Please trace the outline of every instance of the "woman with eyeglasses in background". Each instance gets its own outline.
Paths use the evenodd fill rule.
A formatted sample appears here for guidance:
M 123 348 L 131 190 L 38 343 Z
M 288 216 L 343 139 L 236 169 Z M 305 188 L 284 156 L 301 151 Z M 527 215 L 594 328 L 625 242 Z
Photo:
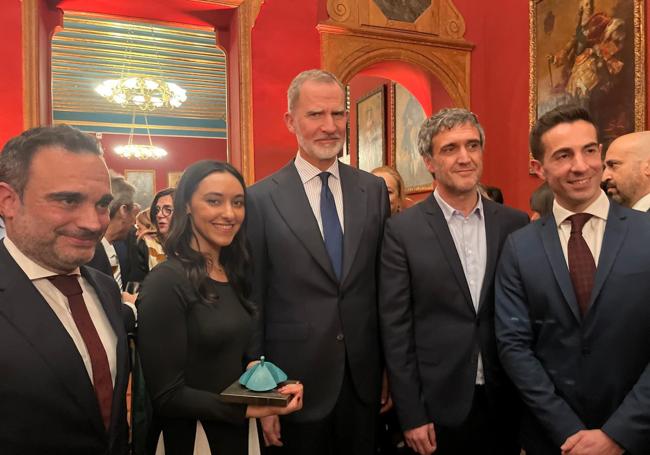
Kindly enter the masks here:
M 137 248 L 135 250 L 135 257 L 132 257 L 132 265 L 133 269 L 132 276 L 133 281 L 142 281 L 152 268 L 166 259 L 163 246 L 168 234 L 173 214 L 173 199 L 175 188 L 167 188 L 160 191 L 154 196 L 149 212 L 151 222 L 155 230 L 154 233 L 145 233 L 138 238 Z

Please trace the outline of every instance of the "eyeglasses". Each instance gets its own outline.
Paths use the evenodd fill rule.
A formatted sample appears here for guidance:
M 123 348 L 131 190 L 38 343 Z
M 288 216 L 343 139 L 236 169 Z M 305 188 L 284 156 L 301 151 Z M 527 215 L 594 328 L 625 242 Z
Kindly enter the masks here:
M 153 213 L 155 217 L 158 213 L 160 213 L 166 217 L 170 216 L 173 212 L 173 208 L 170 206 L 166 205 L 161 207 L 157 206 L 156 205 L 153 209 Z

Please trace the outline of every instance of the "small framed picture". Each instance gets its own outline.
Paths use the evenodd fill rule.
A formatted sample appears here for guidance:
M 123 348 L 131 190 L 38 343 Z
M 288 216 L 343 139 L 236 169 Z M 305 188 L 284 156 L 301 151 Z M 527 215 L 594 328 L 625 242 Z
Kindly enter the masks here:
M 168 172 L 168 187 L 175 188 L 176 188 L 181 177 L 183 173 L 182 171 L 175 171 L 171 172 Z
M 126 180 L 133 185 L 136 189 L 135 197 L 134 198 L 135 202 L 139 204 L 142 209 L 149 207 L 153 199 L 155 192 L 155 170 L 134 170 L 126 169 L 124 173 Z
M 382 84 L 382 86 L 372 91 L 360 98 L 356 105 L 357 131 L 357 160 L 358 168 L 370 172 L 375 168 L 385 165 L 385 152 L 386 148 L 385 139 L 385 88 Z

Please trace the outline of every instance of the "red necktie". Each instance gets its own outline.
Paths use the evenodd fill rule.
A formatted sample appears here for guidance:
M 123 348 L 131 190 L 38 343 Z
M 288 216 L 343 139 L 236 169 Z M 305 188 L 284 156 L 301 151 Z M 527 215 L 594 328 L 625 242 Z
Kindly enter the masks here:
M 567 218 L 571 221 L 571 232 L 568 244 L 568 260 L 571 280 L 573 285 L 580 311 L 584 317 L 588 309 L 591 293 L 593 287 L 596 268 L 593 256 L 582 234 L 582 230 L 585 224 L 593 215 L 586 213 L 578 213 Z
M 82 337 L 91 361 L 93 381 L 95 392 L 105 426 L 108 430 L 110 424 L 111 410 L 113 395 L 113 387 L 110 369 L 107 356 L 96 329 L 92 321 L 82 296 L 82 290 L 77 277 L 73 275 L 57 275 L 48 278 L 67 298 L 73 319 Z

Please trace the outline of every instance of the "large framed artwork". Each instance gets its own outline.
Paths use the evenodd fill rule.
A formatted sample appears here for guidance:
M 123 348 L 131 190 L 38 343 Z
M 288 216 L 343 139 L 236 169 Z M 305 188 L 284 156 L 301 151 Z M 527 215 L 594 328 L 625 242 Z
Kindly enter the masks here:
M 393 162 L 396 169 L 403 178 L 407 193 L 412 193 L 426 191 L 431 189 L 432 179 L 418 151 L 417 140 L 420 128 L 426 117 L 424 110 L 418 100 L 404 87 L 397 83 L 393 83 L 393 107 L 392 111 L 393 129 Z
M 537 118 L 558 105 L 569 103 L 581 105 L 589 110 L 599 130 L 600 139 L 606 148 L 614 138 L 633 131 L 645 129 L 645 35 L 644 0 L 529 0 L 530 42 L 530 68 L 529 119 L 532 127 Z
M 152 202 L 155 191 L 155 170 L 132 170 L 126 169 L 124 173 L 126 180 L 136 188 L 136 192 L 134 198 L 135 202 L 139 204 L 142 209 L 148 208 Z
M 372 169 L 385 165 L 385 151 L 386 147 L 385 140 L 385 88 L 382 84 L 382 86 L 372 91 L 360 98 L 356 105 L 357 133 L 357 162 L 360 169 L 370 172 Z

